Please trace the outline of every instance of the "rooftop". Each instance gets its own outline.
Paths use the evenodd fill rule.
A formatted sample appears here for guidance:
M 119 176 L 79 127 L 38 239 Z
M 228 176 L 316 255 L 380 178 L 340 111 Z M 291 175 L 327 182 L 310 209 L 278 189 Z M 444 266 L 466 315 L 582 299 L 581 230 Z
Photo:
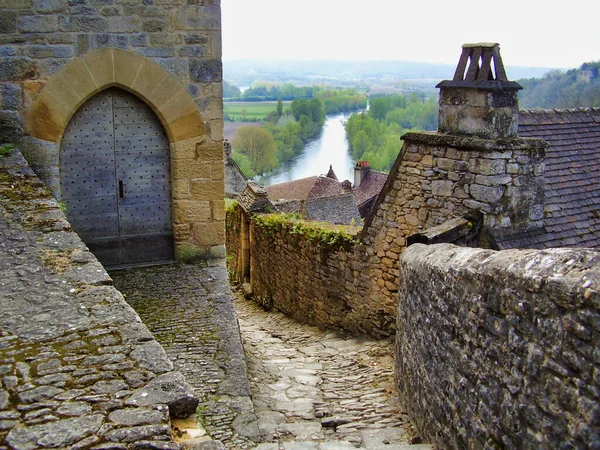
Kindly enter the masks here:
M 593 248 L 600 247 L 600 108 L 579 108 L 566 110 L 520 110 L 518 133 L 521 137 L 545 139 L 550 145 L 546 152 L 545 174 L 546 186 L 546 199 L 544 229 L 519 230 L 496 238 L 501 248 L 516 248 L 588 247 Z

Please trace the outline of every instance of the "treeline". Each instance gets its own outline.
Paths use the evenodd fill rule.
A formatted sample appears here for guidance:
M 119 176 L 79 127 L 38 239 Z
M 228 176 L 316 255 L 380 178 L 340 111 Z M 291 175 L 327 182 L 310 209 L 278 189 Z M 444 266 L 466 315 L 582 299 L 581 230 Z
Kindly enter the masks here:
M 327 89 L 320 86 L 298 86 L 288 83 L 281 85 L 270 83 L 257 83 L 253 86 L 247 89 L 242 94 L 239 88 L 224 81 L 224 98 L 233 101 L 247 101 L 251 102 L 268 101 L 276 101 L 278 100 L 289 101 L 297 99 L 307 99 L 318 98 L 322 100 L 328 114 L 357 110 L 365 108 L 367 101 L 367 97 L 353 89 Z
M 578 69 L 574 69 L 564 72 L 559 70 L 551 71 L 541 78 L 519 79 L 518 83 L 523 87 L 519 94 L 519 104 L 522 109 L 551 109 L 556 108 L 560 109 L 582 107 L 600 107 L 600 62 L 590 62 L 584 64 Z
M 266 126 L 262 128 L 250 127 L 241 127 L 235 133 L 232 144 L 233 148 L 232 156 L 240 168 L 248 178 L 272 171 L 282 163 L 299 154 L 303 149 L 306 142 L 320 133 L 324 124 L 326 113 L 323 102 L 317 98 L 312 99 L 297 99 L 292 101 L 291 107 L 284 113 L 280 99 L 275 114 L 271 115 Z
M 400 137 L 409 130 L 422 130 L 433 131 L 437 129 L 438 111 L 437 97 L 428 97 L 420 96 L 415 93 L 409 96 L 401 95 L 392 95 L 370 98 L 370 107 L 368 111 L 354 114 L 350 117 L 345 126 L 351 154 L 353 160 L 368 160 L 373 169 L 383 171 L 389 171 L 400 151 L 402 143 Z

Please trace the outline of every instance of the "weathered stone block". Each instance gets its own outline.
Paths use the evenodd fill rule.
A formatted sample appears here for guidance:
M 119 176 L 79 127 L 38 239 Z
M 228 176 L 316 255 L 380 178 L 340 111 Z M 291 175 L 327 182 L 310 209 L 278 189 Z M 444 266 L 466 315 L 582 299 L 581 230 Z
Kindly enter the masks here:
M 31 8 L 33 4 L 33 0 L 0 0 L 0 9 L 27 9 Z
M 448 180 L 433 180 L 432 183 L 432 191 L 433 195 L 438 196 L 442 196 L 447 197 L 451 196 L 455 185 L 454 181 Z
M 13 33 L 17 31 L 17 16 L 16 12 L 9 10 L 0 10 L 0 29 L 5 33 Z M 13 56 L 11 55 L 3 55 L 0 53 L 1 56 Z
M 177 119 L 169 124 L 169 131 L 171 134 L 172 141 L 176 142 L 194 137 L 199 137 L 205 134 L 205 125 L 203 120 L 199 113 L 197 111 Z M 223 134 L 221 129 L 221 140 Z
M 191 193 L 192 199 L 197 199 L 216 200 L 220 200 L 224 198 L 224 185 L 223 181 L 201 180 L 196 180 L 191 182 Z
M 142 31 L 149 32 L 164 32 L 168 31 L 167 28 L 167 21 L 163 18 L 156 17 L 152 17 L 143 20 L 141 27 Z
M 175 29 L 182 30 L 219 30 L 221 25 L 221 19 L 220 8 L 217 6 L 190 6 L 192 5 L 179 8 L 173 13 L 173 17 Z
M 35 0 L 35 8 L 38 13 L 44 13 L 42 14 L 61 12 L 65 12 L 67 7 L 67 0 Z
M 205 83 L 218 82 L 222 82 L 222 64 L 220 59 L 205 60 L 193 59 L 190 62 L 190 77 L 192 81 Z
M 225 240 L 225 229 L 224 222 L 216 221 L 215 222 L 205 223 L 193 223 L 193 240 L 195 244 L 204 247 L 210 247 L 224 244 Z
M 490 204 L 493 204 L 499 201 L 502 197 L 504 193 L 505 188 L 501 186 L 484 186 L 476 184 L 470 185 L 470 193 L 473 198 L 478 201 Z
M 28 47 L 27 51 L 29 56 L 33 58 L 69 58 L 73 56 L 73 50 L 72 46 L 60 45 L 33 45 Z
M 0 110 L 17 110 L 21 108 L 23 103 L 23 91 L 20 84 L 12 83 L 2 83 L 0 86 Z
M 178 201 L 173 206 L 173 216 L 174 222 L 180 224 L 184 223 L 187 224 L 199 222 L 209 222 L 213 217 L 211 209 L 211 202 L 207 201 L 195 201 L 189 200 L 187 201 Z
M 184 42 L 182 34 L 172 33 L 152 33 L 149 35 L 150 39 L 150 45 L 158 47 L 175 47 L 180 45 Z
M 148 44 L 148 35 L 144 33 L 135 33 L 130 36 L 130 42 L 133 47 L 146 47 Z
M 108 31 L 108 20 L 104 17 L 100 16 L 80 15 L 66 15 L 60 16 L 59 25 L 59 30 L 67 32 L 104 32 Z
M 0 81 L 21 81 L 29 79 L 36 79 L 39 75 L 39 69 L 35 61 L 24 57 L 5 57 L 0 59 Z
M 509 175 L 477 175 L 474 182 L 486 186 L 498 186 L 509 185 L 513 181 L 513 177 Z
M 114 17 L 108 20 L 108 31 L 112 33 L 131 33 L 140 31 L 141 26 L 141 22 L 138 16 L 123 16 L 121 17 Z
M 53 32 L 59 29 L 58 16 L 46 16 L 38 15 L 36 16 L 20 16 L 17 22 L 19 31 L 29 33 L 40 33 Z
M 92 35 L 91 42 L 91 46 L 94 50 L 111 47 L 112 48 L 127 49 L 129 45 L 129 35 L 106 33 L 100 33 Z
M 156 63 L 162 67 L 172 75 L 176 79 L 183 84 L 187 84 L 189 81 L 189 62 L 187 58 L 182 58 L 175 57 L 171 58 L 153 58 Z M 173 49 L 174 55 L 175 53 L 175 49 Z

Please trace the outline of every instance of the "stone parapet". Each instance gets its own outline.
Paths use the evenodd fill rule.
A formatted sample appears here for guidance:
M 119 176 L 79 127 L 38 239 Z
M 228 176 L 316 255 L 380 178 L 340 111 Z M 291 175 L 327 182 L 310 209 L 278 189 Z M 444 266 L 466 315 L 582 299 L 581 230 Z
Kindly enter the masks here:
M 396 351 L 397 376 L 401 402 L 421 434 L 443 448 L 552 448 L 559 444 L 573 448 L 592 448 L 599 445 L 598 418 L 600 414 L 598 344 L 600 316 L 600 253 L 596 251 L 563 249 L 495 251 L 457 247 L 449 244 L 427 245 L 415 244 L 405 251 L 400 261 L 400 278 Z
M 175 371 L 165 352 L 112 284 L 112 280 L 101 265 L 72 230 L 57 202 L 30 169 L 18 151 L 14 150 L 10 157 L 0 157 L 0 275 L 2 279 L 0 329 L 0 422 L 0 446 L 14 448 L 89 448 L 97 445 L 117 448 L 178 449 L 171 436 L 170 418 L 193 414 L 199 401 L 181 373 Z

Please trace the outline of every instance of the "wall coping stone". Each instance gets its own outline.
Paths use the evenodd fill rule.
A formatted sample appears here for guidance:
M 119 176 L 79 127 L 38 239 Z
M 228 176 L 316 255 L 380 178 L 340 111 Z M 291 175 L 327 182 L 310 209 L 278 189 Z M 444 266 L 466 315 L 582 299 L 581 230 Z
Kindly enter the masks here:
M 436 146 L 441 146 L 488 152 L 516 150 L 522 151 L 530 149 L 533 151 L 545 150 L 549 146 L 547 142 L 541 139 L 533 138 L 490 139 L 481 138 L 472 136 L 465 136 L 435 132 L 407 132 L 400 138 L 406 142 Z

